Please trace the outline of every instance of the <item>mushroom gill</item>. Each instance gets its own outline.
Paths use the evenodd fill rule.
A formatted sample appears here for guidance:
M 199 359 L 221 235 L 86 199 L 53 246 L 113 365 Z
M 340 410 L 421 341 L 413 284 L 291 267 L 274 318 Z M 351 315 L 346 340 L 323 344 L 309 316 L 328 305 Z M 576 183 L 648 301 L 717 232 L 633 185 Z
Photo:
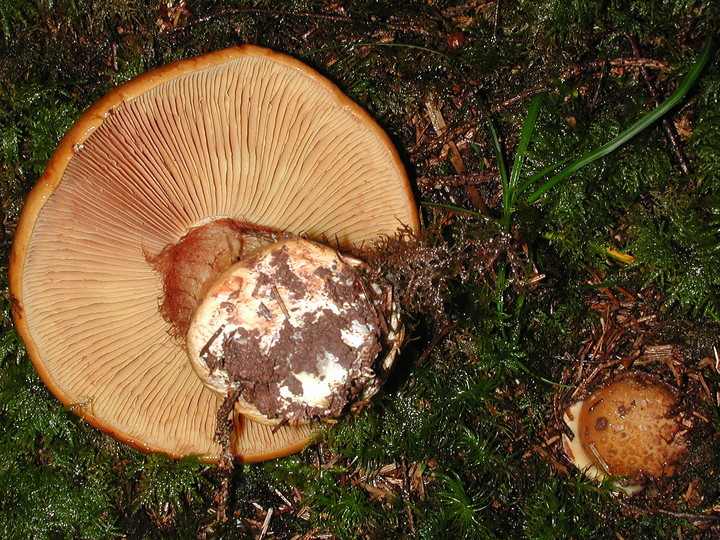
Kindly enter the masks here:
M 30 194 L 21 215 L 11 255 L 10 279 L 15 323 L 38 372 L 55 395 L 66 404 L 75 406 L 88 422 L 137 447 L 176 455 L 199 454 L 215 460 L 221 448 L 213 437 L 221 398 L 205 388 L 176 340 L 192 314 L 187 305 L 157 307 L 164 288 L 196 282 L 191 302 L 199 301 L 206 282 L 241 257 L 241 238 L 221 232 L 207 259 L 189 243 L 172 252 L 200 226 L 219 219 L 256 229 L 326 240 L 344 250 L 403 229 L 417 230 L 418 218 L 409 183 L 398 154 L 381 128 L 331 82 L 294 58 L 253 46 L 242 46 L 178 62 L 142 75 L 114 90 L 90 108 L 64 137 L 42 176 Z M 313 431 L 310 425 L 269 426 L 237 418 L 235 448 L 244 462 L 286 455 L 304 446 Z M 165 282 L 156 271 L 180 252 L 198 260 L 203 275 L 179 267 Z

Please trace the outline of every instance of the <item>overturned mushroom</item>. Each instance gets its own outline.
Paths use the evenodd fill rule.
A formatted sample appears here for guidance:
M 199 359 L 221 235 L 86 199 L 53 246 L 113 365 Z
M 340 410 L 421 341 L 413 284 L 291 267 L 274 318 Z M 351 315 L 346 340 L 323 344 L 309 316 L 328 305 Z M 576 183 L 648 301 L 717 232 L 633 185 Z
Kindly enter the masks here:
M 176 455 L 199 454 L 214 460 L 221 450 L 214 438 L 216 413 L 227 389 L 238 386 L 245 376 L 236 361 L 223 360 L 230 385 L 209 390 L 210 375 L 198 377 L 185 350 L 185 334 L 205 316 L 196 314 L 197 307 L 222 287 L 222 278 L 249 266 L 280 246 L 304 246 L 301 236 L 342 251 L 405 228 L 416 230 L 418 219 L 409 184 L 397 152 L 378 125 L 325 78 L 295 59 L 257 47 L 243 46 L 181 61 L 148 73 L 115 89 L 83 115 L 62 141 L 23 209 L 12 251 L 10 280 L 15 322 L 35 366 L 52 392 L 94 425 L 139 448 Z M 234 449 L 243 461 L 256 461 L 292 453 L 306 444 L 314 429 L 310 422 L 277 422 L 284 414 L 269 406 L 245 403 L 244 411 L 263 410 L 252 419 L 236 414 Z M 377 351 L 379 366 L 394 347 L 383 342 L 398 334 L 391 326 L 348 337 L 349 347 L 363 340 L 357 372 L 367 374 L 368 358 Z M 379 327 L 396 318 L 395 308 L 383 309 L 386 292 L 365 282 L 354 292 L 366 291 L 362 314 L 347 315 L 346 324 L 367 316 Z M 202 364 L 217 372 L 219 361 L 208 340 L 191 357 L 202 375 Z M 300 396 L 305 371 L 296 367 L 287 391 L 279 379 L 275 381 L 280 396 Z M 306 420 L 322 415 L 315 397 L 284 418 Z M 378 383 L 360 378 L 346 394 L 348 401 L 375 390 Z M 260 316 L 281 321 L 281 300 L 268 301 Z M 338 259 L 355 272 L 355 265 L 339 254 Z M 233 341 L 226 335 L 219 344 Z

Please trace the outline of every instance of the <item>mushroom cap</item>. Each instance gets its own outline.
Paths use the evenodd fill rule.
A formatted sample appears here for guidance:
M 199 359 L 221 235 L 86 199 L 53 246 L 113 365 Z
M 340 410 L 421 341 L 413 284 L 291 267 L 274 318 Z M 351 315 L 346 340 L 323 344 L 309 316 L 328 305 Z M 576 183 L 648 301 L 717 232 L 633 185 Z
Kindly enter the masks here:
M 389 138 L 371 117 L 313 69 L 287 56 L 248 44 L 177 62 L 147 73 L 113 90 L 89 109 L 66 134 L 23 207 L 11 254 L 10 277 L 14 321 L 37 371 L 54 394 L 88 422 L 141 449 L 174 455 L 198 454 L 216 460 L 221 449 L 213 439 L 219 400 L 196 376 L 183 348 L 173 340 L 157 306 L 162 287 L 160 278 L 147 261 L 147 254 L 156 254 L 197 224 L 226 217 L 330 241 L 343 249 L 395 233 L 402 227 L 418 230 L 418 215 L 404 168 Z M 242 420 L 234 447 L 243 462 L 259 461 L 289 454 L 302 448 L 312 435 L 312 425 L 272 427 Z
M 566 412 L 568 423 L 576 436 L 568 454 L 579 467 L 589 471 L 591 476 L 626 476 L 632 483 L 639 484 L 646 480 L 672 476 L 680 469 L 680 464 L 687 451 L 681 416 L 677 412 L 678 399 L 674 392 L 664 384 L 636 376 L 621 378 L 595 390 L 592 394 Z

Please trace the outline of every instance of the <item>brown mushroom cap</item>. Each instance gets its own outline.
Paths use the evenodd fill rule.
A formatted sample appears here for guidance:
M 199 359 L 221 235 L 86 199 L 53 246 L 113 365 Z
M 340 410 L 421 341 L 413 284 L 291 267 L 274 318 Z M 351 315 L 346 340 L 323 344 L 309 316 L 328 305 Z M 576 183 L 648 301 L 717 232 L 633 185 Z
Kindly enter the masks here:
M 145 256 L 159 253 L 199 223 L 226 217 L 315 238 L 325 238 L 343 248 L 395 233 L 404 226 L 417 230 L 418 219 L 409 184 L 397 152 L 382 129 L 329 81 L 294 58 L 253 46 L 242 46 L 178 62 L 142 75 L 114 90 L 85 113 L 62 140 L 44 174 L 30 194 L 21 215 L 11 256 L 10 278 L 16 326 L 41 377 L 56 396 L 92 424 L 137 447 L 176 455 L 199 454 L 214 460 L 221 449 L 213 439 L 219 398 L 203 386 L 157 308 L 163 284 Z M 243 461 L 260 461 L 300 450 L 312 434 L 312 426 L 268 426 L 237 420 L 235 450 Z
M 640 477 L 659 478 L 673 475 L 678 467 L 678 463 L 687 451 L 681 432 L 681 422 L 674 412 L 678 399 L 669 388 L 659 383 L 653 383 L 634 377 L 626 377 L 597 390 L 584 402 L 579 419 L 579 437 L 585 452 L 591 457 L 595 464 L 613 476 L 625 476 L 635 480 Z
M 673 476 L 680 469 L 687 452 L 687 444 L 682 424 L 683 416 L 677 412 L 678 398 L 669 387 L 659 382 L 638 376 L 628 376 L 616 380 L 595 390 L 592 394 L 569 409 L 565 414 L 568 425 L 574 434 L 574 439 L 566 442 L 566 452 L 577 466 L 592 477 L 625 476 L 633 484 L 628 491 L 633 491 L 647 480 Z

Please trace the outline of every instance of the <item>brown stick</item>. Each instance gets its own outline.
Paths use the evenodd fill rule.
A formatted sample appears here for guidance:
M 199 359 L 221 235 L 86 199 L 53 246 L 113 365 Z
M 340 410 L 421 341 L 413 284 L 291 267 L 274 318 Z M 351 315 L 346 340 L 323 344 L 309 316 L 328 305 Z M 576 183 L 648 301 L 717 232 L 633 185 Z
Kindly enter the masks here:
M 220 479 L 220 486 L 218 494 L 216 498 L 217 502 L 217 521 L 221 523 L 227 521 L 230 498 L 230 486 L 235 463 L 234 457 L 231 451 L 232 433 L 233 429 L 232 422 L 228 420 L 229 414 L 233 411 L 235 403 L 241 394 L 241 388 L 237 388 L 228 394 L 218 410 L 216 420 L 217 423 L 216 428 L 215 438 L 221 445 L 222 451 L 217 468 L 217 473 Z
M 501 0 L 496 0 L 494 12 L 493 17 L 493 24 L 492 41 L 496 42 L 502 29 L 501 24 L 501 14 L 502 4 Z
M 587 63 L 589 64 L 575 66 L 558 75 L 558 79 L 563 82 L 588 73 L 593 73 L 597 76 L 602 76 L 609 67 L 624 67 L 666 70 L 670 69 L 667 64 L 654 60 L 640 57 L 638 58 L 617 58 L 610 60 L 598 60 Z M 547 82 L 525 90 L 517 95 L 507 99 L 500 103 L 490 106 L 488 112 L 492 114 L 500 111 L 514 104 L 539 94 L 552 92 L 556 83 L 551 82 Z
M 706 521 L 716 522 L 720 521 L 720 516 L 716 514 L 699 514 L 682 512 L 678 512 L 661 508 L 645 509 L 635 505 L 623 502 L 621 505 L 630 511 L 645 515 L 651 515 L 660 514 L 682 519 L 690 520 L 695 522 Z

